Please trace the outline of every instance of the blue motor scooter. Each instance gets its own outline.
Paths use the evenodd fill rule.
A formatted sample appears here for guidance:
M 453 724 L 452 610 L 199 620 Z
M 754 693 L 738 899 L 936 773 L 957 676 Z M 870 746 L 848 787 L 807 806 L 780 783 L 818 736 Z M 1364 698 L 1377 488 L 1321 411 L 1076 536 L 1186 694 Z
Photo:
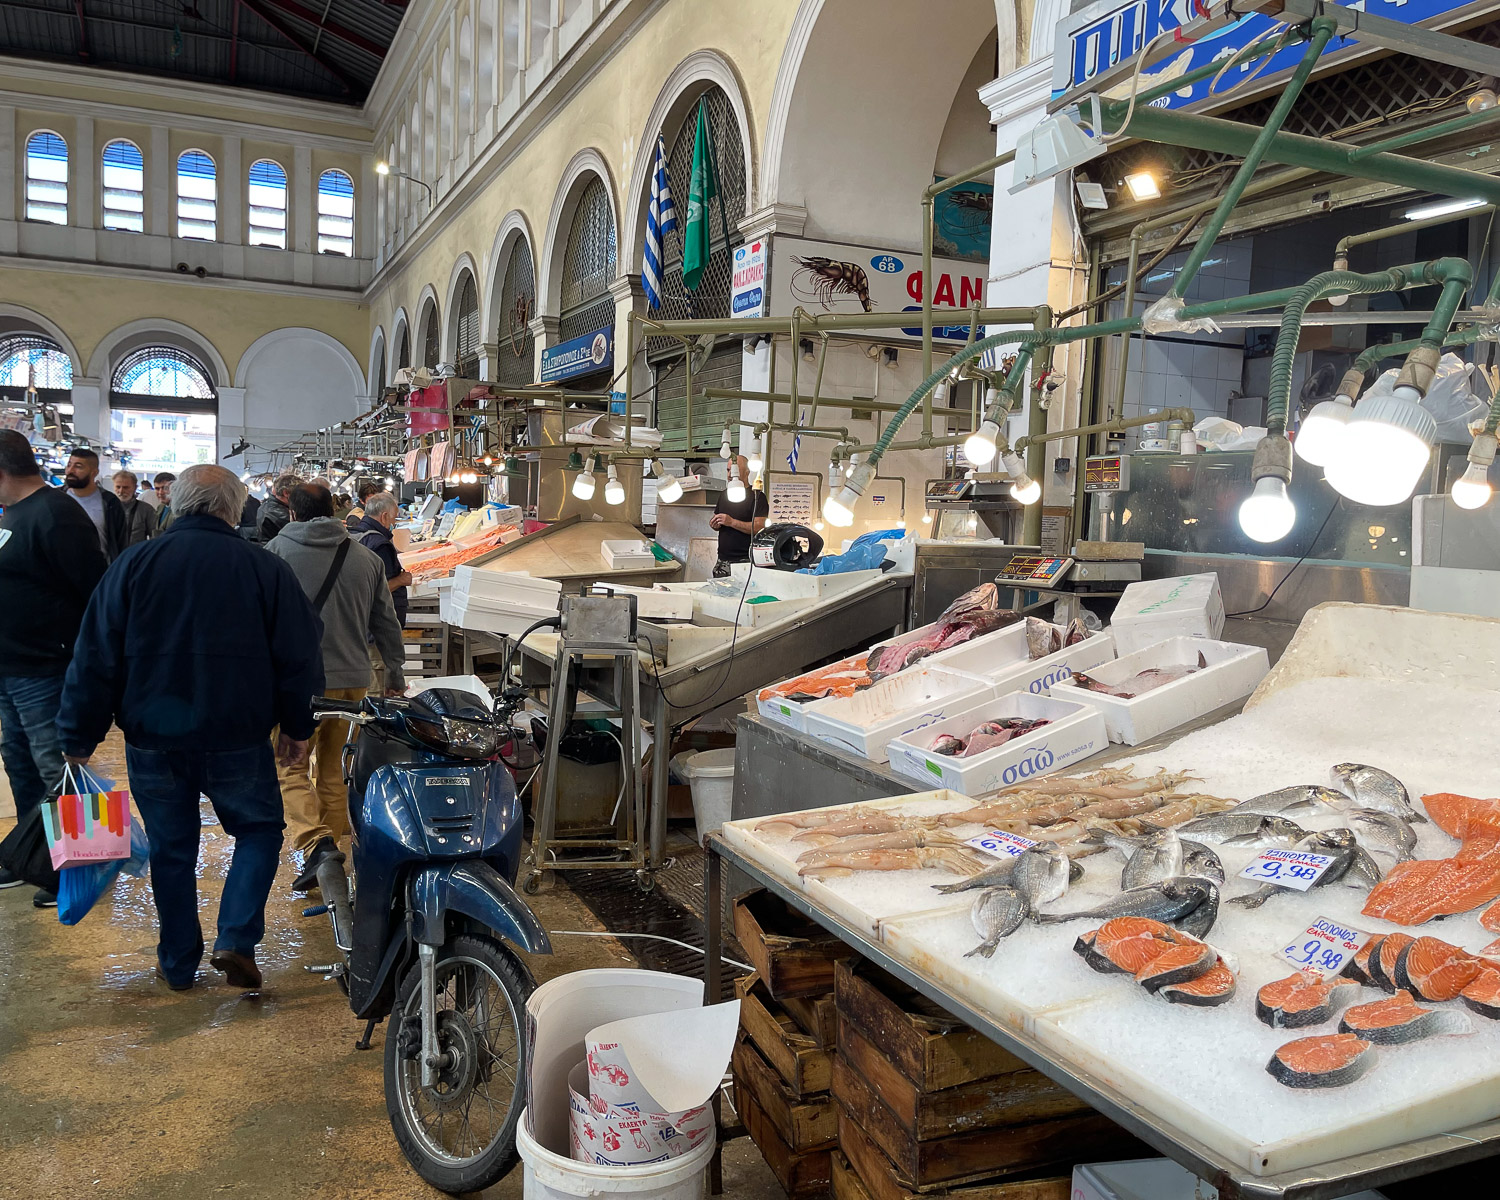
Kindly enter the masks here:
M 516 1127 L 526 1091 L 525 1003 L 535 983 L 515 948 L 536 954 L 552 952 L 546 932 L 513 888 L 522 851 L 522 814 L 512 778 L 500 758 L 516 696 L 492 711 L 478 696 L 452 689 L 431 689 L 413 698 L 369 698 L 356 702 L 317 698 L 313 706 L 318 718 L 340 718 L 355 725 L 344 758 L 353 836 L 353 895 L 342 863 L 325 859 L 316 871 L 324 905 L 331 919 L 343 962 L 310 968 L 340 980 L 355 1015 L 369 1022 L 360 1046 L 367 1047 L 376 1022 L 390 1014 L 383 1062 L 389 1119 L 402 1150 L 422 1179 L 448 1193 L 478 1192 L 496 1182 L 514 1163 Z

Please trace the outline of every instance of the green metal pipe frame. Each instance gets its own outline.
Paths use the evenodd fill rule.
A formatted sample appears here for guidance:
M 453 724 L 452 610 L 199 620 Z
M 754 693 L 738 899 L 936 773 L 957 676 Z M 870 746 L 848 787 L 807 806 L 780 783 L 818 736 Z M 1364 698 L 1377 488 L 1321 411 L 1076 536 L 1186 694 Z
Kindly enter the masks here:
M 1425 128 L 1414 130 L 1354 148 L 1350 153 L 1350 159 L 1356 161 L 1377 153 L 1397 150 L 1418 143 L 1429 141 L 1455 133 L 1465 132 L 1477 126 L 1481 126 L 1500 119 L 1500 107 L 1473 113 L 1467 113 Z
M 1340 259 L 1347 260 L 1348 251 L 1354 246 L 1380 241 L 1407 232 L 1414 232 L 1493 212 L 1497 209 L 1495 204 L 1486 204 L 1438 216 L 1407 221 L 1364 233 L 1347 235 L 1335 245 L 1335 269 L 1345 269 L 1337 265 Z

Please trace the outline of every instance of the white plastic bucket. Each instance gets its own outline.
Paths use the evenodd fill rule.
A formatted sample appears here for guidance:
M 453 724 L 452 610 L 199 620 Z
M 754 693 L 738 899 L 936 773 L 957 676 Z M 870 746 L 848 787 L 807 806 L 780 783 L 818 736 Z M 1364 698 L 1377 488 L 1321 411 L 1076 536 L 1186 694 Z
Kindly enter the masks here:
M 696 828 L 700 844 L 710 832 L 716 832 L 730 819 L 735 769 L 735 749 L 731 747 L 698 752 L 688 756 L 680 768 L 690 783 Z
M 661 1163 L 627 1167 L 598 1166 L 576 1161 L 545 1149 L 529 1135 L 527 1114 L 523 1112 L 517 1128 L 517 1147 L 523 1166 L 523 1200 L 563 1200 L 628 1194 L 648 1200 L 702 1200 L 704 1193 L 704 1171 L 712 1156 L 716 1139 L 709 1137 L 697 1148 L 677 1158 Z

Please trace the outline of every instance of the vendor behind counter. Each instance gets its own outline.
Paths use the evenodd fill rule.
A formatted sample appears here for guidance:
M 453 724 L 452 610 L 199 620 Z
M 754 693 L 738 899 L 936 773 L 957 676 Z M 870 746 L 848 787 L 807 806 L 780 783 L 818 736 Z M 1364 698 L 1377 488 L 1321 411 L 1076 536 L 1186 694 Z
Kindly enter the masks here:
M 717 562 L 713 573 L 715 578 L 727 577 L 731 564 L 748 562 L 752 537 L 763 528 L 769 513 L 768 500 L 763 490 L 749 488 L 748 462 L 744 456 L 738 456 L 735 460 L 740 480 L 746 481 L 747 492 L 744 500 L 731 502 L 724 492 L 715 505 L 714 515 L 710 520 L 710 527 L 718 531 Z

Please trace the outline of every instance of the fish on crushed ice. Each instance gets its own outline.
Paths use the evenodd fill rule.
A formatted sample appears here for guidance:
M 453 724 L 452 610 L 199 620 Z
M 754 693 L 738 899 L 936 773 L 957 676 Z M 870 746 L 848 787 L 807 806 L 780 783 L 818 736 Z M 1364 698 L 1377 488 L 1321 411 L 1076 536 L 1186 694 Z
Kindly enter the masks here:
M 1291 810 L 1314 810 L 1321 806 L 1336 810 L 1351 806 L 1352 802 L 1342 793 L 1323 785 L 1298 785 L 1283 788 L 1251 798 L 1236 805 L 1232 811 L 1239 813 L 1259 813 L 1263 815 L 1282 815 Z
M 1441 1002 L 1455 1000 L 1486 966 L 1480 958 L 1439 939 L 1425 936 L 1414 939 L 1399 952 L 1391 976 L 1398 987 L 1409 991 L 1419 999 L 1429 1002 Z
M 1225 882 L 1226 875 L 1222 861 L 1211 848 L 1195 841 L 1184 839 L 1183 844 L 1185 853 L 1181 874 L 1187 876 L 1197 876 L 1209 879 L 1221 884 Z
M 1462 838 L 1462 845 L 1452 857 L 1444 859 L 1421 859 L 1396 863 L 1373 891 L 1362 910 L 1364 914 L 1408 926 L 1422 923 L 1435 917 L 1466 912 L 1500 898 L 1500 826 L 1496 825 L 1489 806 L 1495 802 L 1445 795 L 1423 797 L 1440 828 Z
M 1159 668 L 1148 668 L 1117 685 L 1110 685 L 1082 672 L 1074 672 L 1072 677 L 1075 684 L 1087 690 L 1124 699 L 1131 699 L 1181 679 L 1206 668 L 1207 664 L 1205 656 L 1199 652 L 1197 665 L 1176 665 Z
M 1050 825 L 1058 823 L 1086 806 L 1089 798 L 1083 795 L 1061 796 L 1045 804 L 1032 806 L 1024 810 L 1019 816 L 1032 825 Z
M 1310 852 L 1327 856 L 1333 860 L 1309 887 L 1316 888 L 1327 886 L 1346 877 L 1359 854 L 1364 854 L 1354 843 L 1353 835 L 1347 830 L 1334 830 L 1309 835 L 1298 843 Z M 1257 908 L 1278 893 L 1300 890 L 1268 881 L 1249 893 L 1229 899 L 1228 903 L 1236 907 Z
M 992 956 L 1000 941 L 1020 926 L 1028 911 L 1027 901 L 1019 891 L 1012 887 L 989 887 L 977 897 L 971 909 L 971 923 L 982 940 L 975 948 L 966 953 L 965 957 L 979 956 L 987 958 Z
M 875 849 L 841 853 L 837 847 L 829 847 L 820 852 L 825 856 L 817 864 L 799 867 L 798 875 L 814 878 L 834 877 L 862 871 L 886 871 L 924 869 L 939 869 L 963 876 L 971 874 L 983 865 L 976 852 L 953 846 L 939 846 L 896 849 Z
M 1475 979 L 1461 992 L 1461 998 L 1466 1007 L 1479 1015 L 1492 1020 L 1500 1019 L 1500 971 L 1492 966 L 1486 966 Z
M 1053 776 L 1011 786 L 1001 790 L 998 794 L 1004 796 L 1025 792 L 1040 794 L 1066 794 L 1092 791 L 1099 787 L 1144 782 L 1134 779 L 1134 769 L 1130 767 L 1120 768 L 1105 768 L 1086 776 Z M 1160 790 L 1153 787 L 1148 787 L 1143 790 Z
M 1184 943 L 1187 939 L 1175 929 L 1161 921 L 1137 916 L 1111 918 L 1098 929 L 1087 932 L 1075 941 L 1074 950 L 1095 970 L 1102 973 L 1125 973 L 1133 976 L 1168 949 Z
M 1172 1003 L 1200 1007 L 1215 1007 L 1226 1003 L 1234 997 L 1237 987 L 1237 978 L 1234 972 L 1220 957 L 1216 956 L 1216 962 L 1209 970 L 1193 979 L 1163 986 L 1157 994 Z
M 1196 937 L 1202 937 L 1208 932 L 1217 916 L 1219 891 L 1215 882 L 1199 877 L 1180 876 L 1121 893 L 1091 909 L 1069 913 L 1039 913 L 1033 918 L 1040 924 L 1051 924 L 1087 919 L 1107 920 L 1115 917 L 1136 916 L 1170 924 Z
M 1351 978 L 1335 977 L 1324 981 L 1314 972 L 1296 972 L 1291 976 L 1268 983 L 1257 991 L 1255 1014 L 1261 1022 L 1271 1027 L 1300 1028 L 1321 1024 L 1330 1019 L 1355 999 L 1359 993 L 1359 984 Z
M 1134 978 L 1146 991 L 1153 993 L 1168 985 L 1186 982 L 1197 978 L 1213 968 L 1218 961 L 1218 954 L 1206 943 L 1189 941 L 1165 950 L 1136 972 Z
M 1376 767 L 1354 763 L 1339 763 L 1332 768 L 1331 774 L 1335 787 L 1356 802 L 1359 807 L 1371 808 L 1390 813 L 1410 822 L 1424 823 L 1427 819 L 1416 811 L 1403 784 L 1394 776 Z
M 955 883 L 932 885 L 940 894 L 951 894 L 974 889 L 1009 885 L 1019 860 L 1032 850 L 1026 850 L 1021 855 L 997 857 L 994 863 L 978 873 Z M 1074 883 L 1081 879 L 1084 873 L 1082 867 L 1070 860 L 1068 868 L 1068 884 Z M 1046 853 L 1037 847 L 1037 852 Z
M 1353 808 L 1346 814 L 1348 819 L 1363 830 L 1360 836 L 1369 840 L 1373 850 L 1391 855 L 1398 861 L 1410 861 L 1414 859 L 1417 837 L 1409 822 L 1397 816 L 1375 809 Z
M 1183 841 L 1174 829 L 1167 829 L 1140 840 L 1128 839 L 1102 831 L 1092 831 L 1088 837 L 1124 854 L 1127 860 L 1121 874 L 1121 888 L 1126 890 L 1149 885 L 1180 874 L 1184 857 Z
M 1290 848 L 1308 835 L 1307 831 L 1295 823 L 1283 817 L 1249 813 L 1222 812 L 1196 818 L 1177 827 L 1179 834 L 1190 839 L 1212 844 L 1223 844 L 1259 848 Z
M 1349 1008 L 1344 1012 L 1338 1028 L 1341 1033 L 1350 1033 L 1373 1043 L 1390 1045 L 1403 1044 L 1433 1036 L 1465 1035 L 1473 1032 L 1472 1023 L 1462 1013 L 1451 1010 L 1424 1009 L 1414 1002 L 1410 993 L 1399 989 L 1394 996 Z
M 1010 883 L 1026 900 L 1029 910 L 1034 912 L 1042 905 L 1060 898 L 1065 894 L 1069 883 L 1071 864 L 1065 853 L 1058 846 L 1043 842 L 1019 856 Z
M 1381 938 L 1378 944 L 1372 947 L 1367 962 L 1367 971 L 1372 985 L 1393 993 L 1397 987 L 1394 976 L 1395 966 L 1402 951 L 1416 939 L 1411 935 L 1397 932 Z
M 1374 1061 L 1371 1042 L 1349 1033 L 1311 1035 L 1278 1047 L 1267 1065 L 1267 1072 L 1285 1086 L 1301 1089 L 1339 1087 L 1354 1082 L 1369 1070 Z
M 902 829 L 893 831 L 845 838 L 832 845 L 816 847 L 800 853 L 796 861 L 798 866 L 822 864 L 830 857 L 875 850 L 897 850 L 936 846 L 963 847 L 965 842 L 944 830 Z

